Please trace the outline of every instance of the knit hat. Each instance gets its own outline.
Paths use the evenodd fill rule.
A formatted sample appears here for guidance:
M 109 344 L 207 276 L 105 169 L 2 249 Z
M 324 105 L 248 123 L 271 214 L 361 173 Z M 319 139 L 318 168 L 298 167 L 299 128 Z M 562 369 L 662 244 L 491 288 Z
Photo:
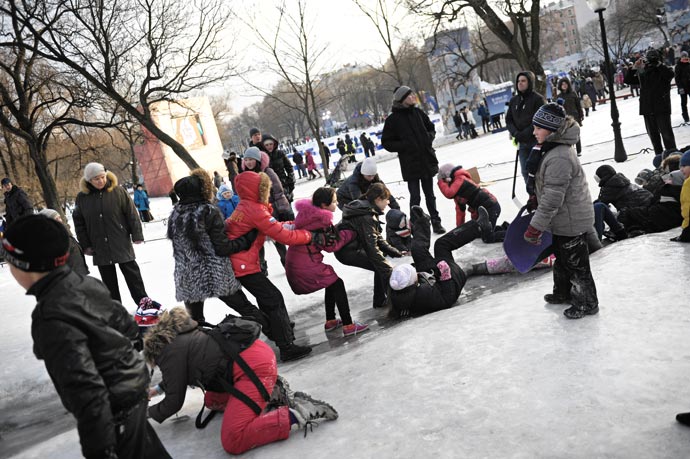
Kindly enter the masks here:
M 69 236 L 64 225 L 43 215 L 34 214 L 21 217 L 15 221 L 8 227 L 0 249 L 0 253 L 8 262 L 22 271 L 37 272 L 48 272 L 66 264 L 69 256 Z
M 403 264 L 395 267 L 392 272 L 389 283 L 391 288 L 394 290 L 401 290 L 413 285 L 417 282 L 417 273 L 415 268 L 410 264 Z
M 134 317 L 135 321 L 141 330 L 148 328 L 158 323 L 159 317 L 163 312 L 161 304 L 148 297 L 144 297 L 140 301 Z
M 451 177 L 451 174 L 453 170 L 456 166 L 450 163 L 445 163 L 447 164 L 444 164 L 439 167 L 438 178 L 439 180 L 443 180 Z
M 564 124 L 566 116 L 565 111 L 562 106 L 556 103 L 549 103 L 540 107 L 533 117 L 533 125 L 540 127 L 549 131 L 555 132 Z
M 8 184 L 12 182 L 11 181 L 7 176 L 0 181 L 0 185 L 4 185 L 3 186 Z
M 612 166 L 608 165 L 602 165 L 596 170 L 594 180 L 602 186 L 605 182 L 616 174 L 615 170 Z
M 191 198 L 203 198 L 202 184 L 200 178 L 194 175 L 190 175 L 182 178 L 177 181 L 174 186 L 174 190 L 175 192 L 181 200 L 188 200 Z
M 47 216 L 46 217 L 54 220 L 60 217 L 59 213 L 53 209 L 45 208 L 47 209 L 43 209 L 38 213 L 41 215 Z
M 360 171 L 362 175 L 373 176 L 377 174 L 377 164 L 375 158 L 369 157 L 364 159 Z
M 682 51 L 680 54 L 680 56 L 681 58 L 688 57 L 688 53 L 686 51 Z
M 653 176 L 653 172 L 651 170 L 647 169 L 642 169 L 644 170 L 640 171 L 635 179 L 635 183 L 641 186 L 643 186 L 647 183 L 648 183 L 652 176 Z
M 253 159 L 260 163 L 261 161 L 261 152 L 259 148 L 257 147 L 250 147 L 245 151 L 244 155 L 244 159 Z
M 234 194 L 233 190 L 232 189 L 228 184 L 224 183 L 222 184 L 221 184 L 217 192 L 216 196 L 219 201 L 224 200 L 223 193 L 228 192 L 230 192 L 230 198 L 232 198 Z
M 680 160 L 680 167 L 689 166 L 690 166 L 690 150 L 687 150 L 682 156 Z
M 249 136 L 251 137 L 256 134 L 261 132 L 260 131 L 258 128 L 254 127 L 252 127 L 249 132 Z
M 101 164 L 96 162 L 92 162 L 87 164 L 84 169 L 84 178 L 87 182 L 91 180 L 98 175 L 106 173 L 105 167 Z
M 397 102 L 402 102 L 411 92 L 412 94 L 412 90 L 410 87 L 402 85 L 394 89 L 394 101 Z

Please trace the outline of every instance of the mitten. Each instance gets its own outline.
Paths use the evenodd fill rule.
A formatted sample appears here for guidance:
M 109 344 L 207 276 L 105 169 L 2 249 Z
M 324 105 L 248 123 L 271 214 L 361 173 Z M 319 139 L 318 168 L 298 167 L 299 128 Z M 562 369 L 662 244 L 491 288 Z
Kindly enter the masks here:
M 529 225 L 524 235 L 524 239 L 529 243 L 535 245 L 541 245 L 541 241 L 542 231 L 538 230 L 531 225 Z
M 439 280 L 442 281 L 446 281 L 451 279 L 451 271 L 449 266 L 446 261 L 441 260 L 443 261 L 441 261 L 437 263 L 437 267 L 440 273 L 440 277 Z
M 532 212 L 536 211 L 538 204 L 536 195 L 532 194 L 529 198 L 526 205 L 526 210 L 531 213 Z

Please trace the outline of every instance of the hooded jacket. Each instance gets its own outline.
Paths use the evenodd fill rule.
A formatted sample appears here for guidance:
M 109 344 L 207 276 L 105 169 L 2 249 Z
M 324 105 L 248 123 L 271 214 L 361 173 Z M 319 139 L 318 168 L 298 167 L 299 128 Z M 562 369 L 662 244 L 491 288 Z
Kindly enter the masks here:
M 217 343 L 209 335 L 198 329 L 198 325 L 183 308 L 173 308 L 161 317 L 158 324 L 150 328 L 144 340 L 144 354 L 149 362 L 158 366 L 162 375 L 162 386 L 165 391 L 165 398 L 159 403 L 149 407 L 149 416 L 160 423 L 180 410 L 184 403 L 188 384 L 206 388 L 218 373 L 226 369 L 228 361 Z
M 84 249 L 91 248 L 93 252 L 93 264 L 98 265 L 109 265 L 133 261 L 135 257 L 132 241 L 136 242 L 144 240 L 140 218 L 134 203 L 125 189 L 119 186 L 117 178 L 113 173 L 108 171 L 106 175 L 107 181 L 105 187 L 99 191 L 82 177 L 80 184 L 81 190 L 75 200 L 75 208 L 73 214 L 76 235 L 80 244 Z
M 535 184 L 538 206 L 531 220 L 531 225 L 539 231 L 551 230 L 554 235 L 565 236 L 576 236 L 588 232 L 594 224 L 594 215 L 591 197 L 585 174 L 573 148 L 579 137 L 579 127 L 576 121 L 568 116 L 562 127 L 548 136 L 545 143 L 550 144 L 540 161 L 535 179 Z
M 288 282 L 294 293 L 299 294 L 311 293 L 327 287 L 336 282 L 339 278 L 332 266 L 324 263 L 321 251 L 336 252 L 355 238 L 356 234 L 351 230 L 341 230 L 339 234 L 339 240 L 332 245 L 324 246 L 306 245 L 290 246 L 287 251 L 285 269 Z M 298 213 L 294 222 L 296 228 L 311 231 L 324 230 L 333 224 L 333 212 L 327 209 L 318 208 L 312 204 L 310 199 L 301 199 L 294 204 Z
M 654 199 L 654 195 L 650 192 L 631 183 L 627 177 L 621 173 L 616 173 L 615 175 L 599 183 L 600 189 L 598 200 L 606 204 L 613 204 L 618 211 L 628 207 L 645 207 L 650 205 Z
M 216 193 L 217 205 L 221 212 L 223 216 L 223 220 L 227 219 L 232 213 L 236 207 L 239 203 L 239 197 L 235 195 L 230 186 L 226 184 L 222 184 Z M 231 194 L 229 199 L 225 199 L 223 196 L 223 192 L 230 192 Z
M 139 211 L 144 211 L 149 210 L 149 198 L 147 193 L 143 190 L 135 189 L 134 192 L 133 200 L 136 207 Z
M 681 59 L 676 65 L 674 71 L 675 81 L 679 91 L 682 89 L 686 95 L 690 93 L 690 62 L 683 62 Z
M 398 209 L 391 209 L 386 214 L 386 241 L 393 247 L 402 252 L 410 252 L 412 242 L 411 231 L 405 213 Z
M 572 116 L 580 124 L 584 118 L 584 113 L 580 99 L 574 91 L 570 81 L 568 78 L 563 78 L 558 81 L 558 88 L 559 92 L 558 97 L 564 100 L 563 107 L 567 115 Z M 564 92 L 561 88 L 563 83 L 567 83 L 567 88 Z
M 344 205 L 360 198 L 368 189 L 373 183 L 384 183 L 380 178 L 378 174 L 375 175 L 374 179 L 370 182 L 365 179 L 361 173 L 362 161 L 356 165 L 352 175 L 347 178 L 337 189 L 338 207 L 342 210 Z M 389 207 L 392 209 L 400 209 L 399 205 L 393 196 L 391 195 L 389 199 Z
M 117 445 L 114 417 L 146 400 L 146 393 L 149 382 L 149 374 L 141 356 L 133 347 L 132 342 L 138 338 L 138 328 L 132 317 L 118 301 L 112 300 L 109 292 L 100 281 L 90 277 L 78 275 L 65 266 L 56 269 L 33 285 L 26 294 L 36 296 L 37 303 L 32 315 L 31 332 L 34 344 L 33 351 L 37 358 L 43 361 L 64 407 L 75 416 L 84 457 L 96 457 L 109 447 Z
M 269 177 L 264 173 L 244 172 L 236 177 L 235 186 L 240 202 L 230 218 L 226 220 L 225 229 L 229 238 L 234 239 L 245 234 L 255 228 L 259 230 L 259 235 L 248 250 L 233 254 L 230 256 L 236 277 L 241 277 L 251 274 L 261 272 L 259 261 L 259 252 L 264 243 L 266 236 L 282 244 L 289 245 L 303 245 L 311 242 L 311 232 L 303 230 L 291 230 L 284 228 L 282 223 L 272 216 L 272 208 L 268 201 L 271 184 Z
M 272 206 L 274 210 L 274 216 L 282 221 L 286 221 L 294 219 L 294 215 L 289 201 L 286 196 L 281 182 L 278 176 L 270 166 L 270 158 L 266 152 L 261 152 L 261 162 L 257 164 L 252 171 L 265 173 L 270 179 L 271 185 L 269 197 L 269 202 Z M 246 169 L 243 160 L 242 165 L 243 173 L 250 169 Z
M 389 255 L 393 257 L 402 257 L 401 253 L 385 241 L 381 234 L 381 224 L 378 217 L 383 213 L 376 206 L 365 199 L 349 202 L 343 209 L 343 220 L 346 226 L 354 230 L 357 236 L 354 240 L 340 251 L 342 257 L 346 258 L 355 257 L 363 257 L 368 259 L 373 265 L 375 269 L 381 276 L 387 286 L 393 266 L 386 260 L 385 255 Z
M 284 151 L 278 148 L 279 143 L 277 139 L 270 135 L 264 135 L 262 139 L 262 143 L 268 140 L 272 140 L 275 146 L 273 151 L 270 153 L 267 152 L 270 160 L 269 166 L 277 175 L 286 193 L 291 196 L 294 189 L 295 183 L 294 167 Z
M 434 176 L 438 171 L 438 161 L 432 144 L 436 133 L 434 125 L 426 113 L 416 106 L 406 106 L 398 102 L 394 102 L 391 114 L 386 118 L 382 132 L 381 143 L 386 150 L 392 152 L 397 152 L 402 174 L 403 180 L 407 181 Z
M 482 206 L 488 209 L 497 203 L 496 198 L 487 190 L 474 183 L 468 171 L 459 166 L 451 171 L 452 182 L 448 183 L 440 178 L 437 183 L 440 190 L 445 197 L 455 201 L 456 209 L 456 227 L 465 223 L 466 213 L 466 207 L 468 206 L 473 220 L 478 218 L 477 209 Z
M 24 191 L 16 185 L 12 184 L 12 189 L 8 192 L 4 192 L 5 200 L 4 198 L 5 210 L 5 220 L 8 225 L 13 221 L 22 216 L 33 214 L 34 210 L 32 205 L 28 197 Z
M 533 133 L 533 129 L 532 120 L 534 115 L 540 107 L 546 103 L 543 97 L 534 91 L 534 84 L 535 76 L 530 70 L 517 73 L 515 85 L 517 89 L 517 81 L 520 76 L 525 76 L 528 81 L 528 88 L 522 93 L 518 91 L 516 95 L 512 97 L 509 103 L 509 108 L 505 117 L 506 125 L 512 137 L 521 143 L 537 143 Z

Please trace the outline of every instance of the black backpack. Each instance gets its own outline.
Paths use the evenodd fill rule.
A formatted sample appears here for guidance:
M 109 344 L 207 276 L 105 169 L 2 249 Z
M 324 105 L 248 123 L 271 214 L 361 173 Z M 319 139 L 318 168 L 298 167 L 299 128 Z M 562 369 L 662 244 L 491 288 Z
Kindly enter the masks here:
M 233 376 L 233 363 L 237 363 L 254 384 L 264 400 L 269 401 L 271 396 L 247 362 L 240 356 L 241 352 L 248 348 L 259 338 L 261 331 L 261 326 L 254 321 L 232 316 L 228 316 L 216 326 L 205 324 L 199 328 L 216 341 L 228 360 L 227 367 L 216 375 L 207 387 L 230 394 L 243 402 L 258 415 L 262 410 L 252 399 L 232 386 Z M 196 427 L 200 429 L 205 427 L 215 415 L 216 411 L 211 411 L 207 417 L 201 420 L 205 406 L 202 406 L 195 423 Z

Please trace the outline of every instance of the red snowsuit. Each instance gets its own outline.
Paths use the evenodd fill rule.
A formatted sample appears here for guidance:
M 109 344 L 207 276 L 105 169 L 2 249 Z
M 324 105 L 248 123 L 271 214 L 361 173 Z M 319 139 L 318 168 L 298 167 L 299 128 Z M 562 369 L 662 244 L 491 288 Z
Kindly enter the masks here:
M 451 173 L 452 181 L 449 183 L 441 179 L 438 180 L 438 187 L 444 196 L 449 199 L 454 199 L 456 207 L 456 226 L 460 226 L 465 223 L 465 219 L 466 207 L 469 207 L 472 220 L 477 219 L 477 211 L 478 207 L 482 206 L 488 209 L 492 205 L 497 203 L 496 198 L 488 191 L 472 181 L 471 174 L 461 167 L 456 167 Z

